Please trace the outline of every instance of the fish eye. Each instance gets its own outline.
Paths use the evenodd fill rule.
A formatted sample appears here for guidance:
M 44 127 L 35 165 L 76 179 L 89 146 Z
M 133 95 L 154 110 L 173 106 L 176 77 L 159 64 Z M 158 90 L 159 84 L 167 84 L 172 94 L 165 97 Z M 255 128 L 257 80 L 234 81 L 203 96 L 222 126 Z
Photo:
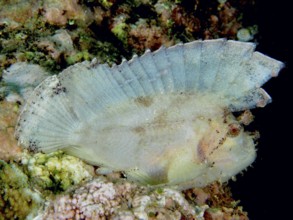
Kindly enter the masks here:
M 228 130 L 227 135 L 231 137 L 235 137 L 238 136 L 241 130 L 241 125 L 240 125 L 237 123 L 232 123 L 228 125 Z

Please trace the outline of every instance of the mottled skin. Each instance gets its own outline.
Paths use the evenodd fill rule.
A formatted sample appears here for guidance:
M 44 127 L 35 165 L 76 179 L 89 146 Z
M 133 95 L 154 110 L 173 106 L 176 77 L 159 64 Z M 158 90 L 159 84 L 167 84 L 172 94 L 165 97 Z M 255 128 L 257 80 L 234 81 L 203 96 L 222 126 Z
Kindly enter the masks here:
M 100 162 L 97 164 L 115 170 L 125 171 L 129 178 L 147 184 L 163 184 L 172 185 L 180 183 L 181 187 L 185 188 L 190 185 L 203 186 L 215 180 L 226 180 L 232 175 L 236 175 L 244 166 L 249 165 L 255 157 L 254 143 L 251 136 L 245 133 L 239 123 L 232 114 L 219 107 L 219 101 L 211 97 L 199 96 L 192 94 L 183 94 L 177 95 L 150 97 L 141 97 L 122 103 L 119 107 L 115 105 L 115 109 L 119 109 L 119 114 L 114 110 L 109 109 L 94 119 L 85 124 L 76 131 L 72 145 L 81 148 L 85 147 L 90 154 L 80 154 L 78 150 L 69 149 L 70 152 L 92 163 Z M 98 122 L 102 119 L 108 119 L 102 124 L 93 122 Z

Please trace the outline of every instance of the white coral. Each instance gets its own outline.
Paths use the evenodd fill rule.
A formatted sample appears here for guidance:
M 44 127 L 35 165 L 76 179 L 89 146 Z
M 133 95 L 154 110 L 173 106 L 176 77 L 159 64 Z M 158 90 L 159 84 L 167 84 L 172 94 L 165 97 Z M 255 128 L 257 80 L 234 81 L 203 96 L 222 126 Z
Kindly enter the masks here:
M 202 214 L 208 206 L 199 207 L 189 204 L 181 193 L 175 190 L 164 188 L 162 192 L 145 187 L 141 187 L 121 179 L 113 183 L 102 177 L 100 177 L 65 195 L 58 196 L 46 209 L 39 217 L 45 219 L 85 219 L 89 220 L 94 219 L 111 219 L 120 220 L 125 219 L 129 220 L 138 219 L 149 219 L 149 215 L 153 215 L 155 213 L 163 219 L 181 219 L 185 216 L 192 216 L 194 219 L 201 220 Z M 173 207 L 169 207 L 167 202 L 162 202 L 167 200 L 171 203 L 176 205 L 176 209 Z M 195 212 L 195 210 L 201 210 L 201 212 Z

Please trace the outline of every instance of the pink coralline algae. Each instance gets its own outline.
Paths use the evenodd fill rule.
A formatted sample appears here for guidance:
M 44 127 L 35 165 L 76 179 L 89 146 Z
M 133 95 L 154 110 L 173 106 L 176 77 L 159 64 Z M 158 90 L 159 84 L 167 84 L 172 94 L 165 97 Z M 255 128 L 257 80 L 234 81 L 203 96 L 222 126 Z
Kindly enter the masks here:
M 179 191 L 166 188 L 153 190 L 146 187 L 143 187 L 121 180 L 117 182 L 110 182 L 104 178 L 100 177 L 86 184 L 70 193 L 57 197 L 55 201 L 52 201 L 43 213 L 39 217 L 42 219 L 88 219 L 125 219 L 129 220 L 136 219 L 203 219 L 204 212 L 208 207 L 207 205 L 197 206 L 190 204 Z

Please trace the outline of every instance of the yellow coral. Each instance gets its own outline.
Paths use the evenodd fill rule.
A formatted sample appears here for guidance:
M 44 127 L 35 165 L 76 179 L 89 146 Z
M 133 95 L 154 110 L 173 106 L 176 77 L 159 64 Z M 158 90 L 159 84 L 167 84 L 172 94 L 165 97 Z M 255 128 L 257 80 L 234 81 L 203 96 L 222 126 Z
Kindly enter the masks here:
M 24 154 L 22 160 L 22 164 L 27 167 L 28 174 L 32 181 L 41 189 L 49 189 L 55 191 L 63 191 L 69 188 L 70 186 L 81 183 L 83 181 L 91 179 L 94 175 L 94 171 L 93 167 L 88 165 L 84 163 L 79 159 L 72 156 L 66 155 L 62 151 L 59 151 L 48 154 L 38 153 L 32 156 L 28 154 Z

